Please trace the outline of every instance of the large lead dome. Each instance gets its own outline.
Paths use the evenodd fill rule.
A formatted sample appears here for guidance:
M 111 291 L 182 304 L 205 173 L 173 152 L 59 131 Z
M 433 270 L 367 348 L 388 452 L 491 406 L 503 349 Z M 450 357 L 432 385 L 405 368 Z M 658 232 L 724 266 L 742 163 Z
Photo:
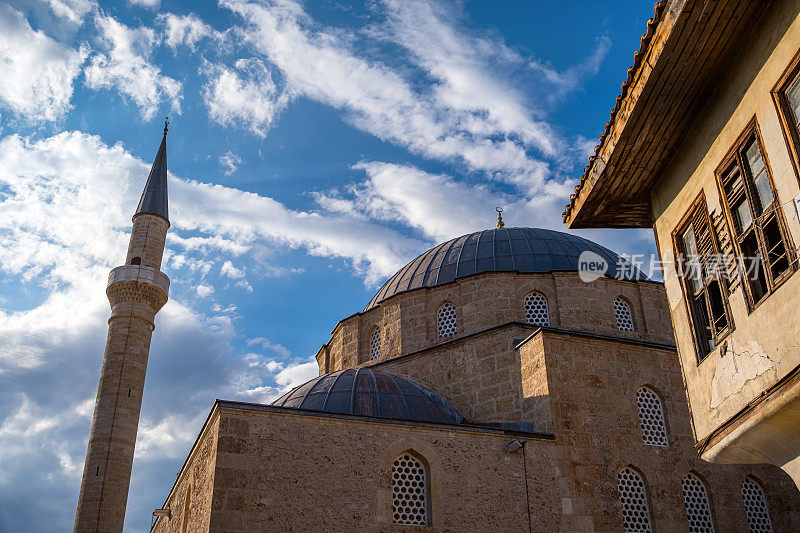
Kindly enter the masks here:
M 464 419 L 446 401 L 434 393 L 407 379 L 387 373 L 368 368 L 342 370 L 317 377 L 295 388 L 280 398 L 274 401 L 272 405 L 283 407 L 335 413 L 359 415 L 423 422 L 458 424 Z
M 578 236 L 557 231 L 537 228 L 497 228 L 465 235 L 440 244 L 419 256 L 401 269 L 384 284 L 366 307 L 365 311 L 375 307 L 383 301 L 397 294 L 424 287 L 431 288 L 465 277 L 481 273 L 494 272 L 544 273 L 556 271 L 577 271 L 579 255 L 585 251 L 594 252 L 606 260 L 608 267 L 607 275 L 624 279 L 647 279 L 642 273 L 632 268 L 618 272 L 617 265 L 622 261 L 618 255 L 603 246 Z

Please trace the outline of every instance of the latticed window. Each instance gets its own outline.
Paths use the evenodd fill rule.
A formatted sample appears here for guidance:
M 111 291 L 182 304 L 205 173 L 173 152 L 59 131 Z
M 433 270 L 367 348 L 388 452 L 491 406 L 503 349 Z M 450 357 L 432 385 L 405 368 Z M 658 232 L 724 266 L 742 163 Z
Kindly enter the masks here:
M 393 523 L 413 525 L 428 525 L 429 521 L 428 500 L 428 475 L 426 467 L 420 460 L 409 453 L 403 453 L 393 462 L 392 473 L 393 507 Z
M 643 441 L 646 445 L 658 446 L 668 446 L 668 442 L 665 419 L 661 400 L 655 391 L 647 387 L 643 387 L 637 391 L 636 396 Z
M 542 326 L 547 326 L 550 324 L 548 303 L 546 297 L 543 295 L 535 292 L 528 295 L 525 299 L 524 304 L 527 324 L 530 324 Z
M 376 327 L 373 331 L 370 337 L 369 352 L 369 359 L 375 359 L 381 356 L 381 331 L 379 327 Z
M 713 533 L 714 530 L 710 504 L 707 491 L 703 483 L 696 475 L 689 473 L 682 479 L 682 490 L 687 518 L 689 525 L 689 533 Z
M 616 298 L 614 302 L 614 308 L 617 328 L 621 331 L 634 331 L 633 319 L 631 309 L 627 302 L 620 298 Z
M 646 484 L 640 474 L 632 468 L 626 467 L 618 473 L 618 486 L 622 507 L 624 531 L 634 533 L 652 532 L 651 520 Z
M 450 303 L 446 303 L 438 310 L 437 317 L 437 330 L 439 338 L 454 336 L 457 332 L 456 323 L 456 311 L 454 306 Z
M 773 531 L 768 509 L 767 501 L 763 490 L 759 484 L 750 478 L 746 478 L 742 484 L 742 492 L 751 533 L 770 533 Z

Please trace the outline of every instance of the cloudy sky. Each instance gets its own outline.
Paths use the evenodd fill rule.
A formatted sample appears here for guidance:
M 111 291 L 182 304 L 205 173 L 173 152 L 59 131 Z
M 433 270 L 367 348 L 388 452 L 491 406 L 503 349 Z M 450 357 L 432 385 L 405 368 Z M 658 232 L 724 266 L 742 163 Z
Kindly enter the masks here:
M 147 531 L 152 509 L 160 506 L 215 397 L 267 403 L 292 386 L 317 374 L 313 356 L 338 320 L 361 309 L 384 280 L 406 262 L 438 242 L 495 224 L 494 206 L 504 205 L 507 225 L 562 228 L 561 211 L 600 134 L 652 10 L 652 2 L 576 2 L 392 0 L 201 0 L 8 0 L 0 1 L 0 531 L 64 531 L 72 527 L 110 309 L 104 293 L 107 272 L 124 260 L 131 217 L 157 148 L 165 115 L 169 115 L 170 229 L 163 269 L 172 281 L 170 301 L 156 319 L 125 530 Z M 621 253 L 651 253 L 651 235 L 645 231 L 583 233 Z

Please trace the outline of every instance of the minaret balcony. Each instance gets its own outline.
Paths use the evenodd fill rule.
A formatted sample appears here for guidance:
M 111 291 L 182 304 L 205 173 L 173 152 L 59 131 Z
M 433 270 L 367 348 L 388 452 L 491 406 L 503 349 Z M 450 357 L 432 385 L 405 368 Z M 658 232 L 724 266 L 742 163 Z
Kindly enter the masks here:
M 109 274 L 107 287 L 119 282 L 128 281 L 133 281 L 155 287 L 167 295 L 169 291 L 170 280 L 164 273 L 152 267 L 139 265 L 123 265 L 113 269 Z

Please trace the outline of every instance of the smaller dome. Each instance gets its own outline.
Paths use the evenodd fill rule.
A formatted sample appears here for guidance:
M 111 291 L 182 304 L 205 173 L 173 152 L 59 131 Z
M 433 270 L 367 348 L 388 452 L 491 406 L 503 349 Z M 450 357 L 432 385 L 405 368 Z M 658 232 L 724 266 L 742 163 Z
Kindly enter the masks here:
M 407 379 L 371 369 L 370 368 L 342 370 L 317 377 L 295 388 L 271 404 L 275 406 L 325 412 L 369 416 L 423 422 L 458 424 L 464 419 L 443 399 L 434 393 Z

